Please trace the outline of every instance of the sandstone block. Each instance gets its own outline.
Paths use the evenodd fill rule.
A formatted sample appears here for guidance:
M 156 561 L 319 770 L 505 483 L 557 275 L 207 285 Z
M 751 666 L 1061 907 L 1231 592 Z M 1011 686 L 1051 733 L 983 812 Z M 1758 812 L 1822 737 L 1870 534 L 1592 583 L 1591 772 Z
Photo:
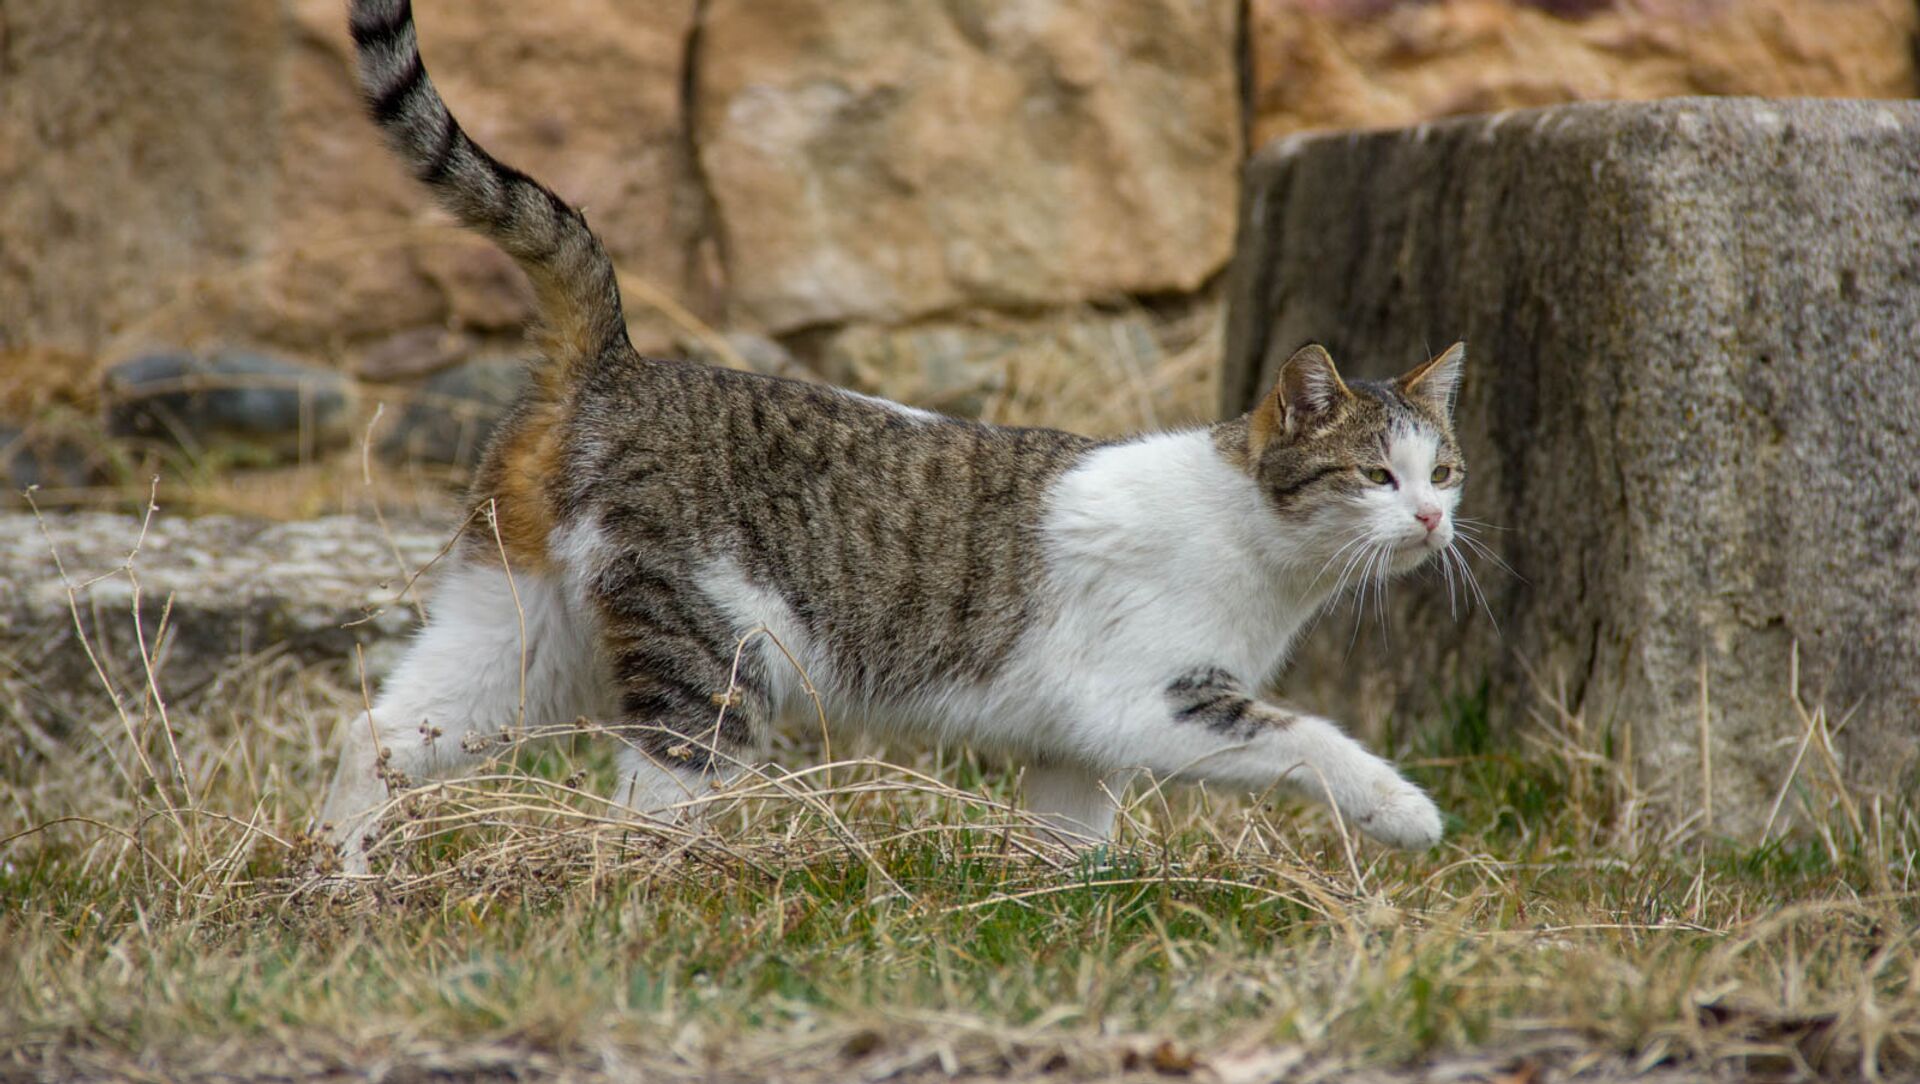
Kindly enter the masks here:
M 960 307 L 1028 307 L 1130 293 L 1191 290 L 1224 264 L 1231 246 L 1231 210 L 1241 143 L 1235 56 L 1236 6 L 1226 0 L 1139 0 L 1057 3 L 1029 0 L 993 5 L 900 4 L 892 0 L 717 0 L 707 5 L 701 36 L 694 137 L 725 241 L 733 308 L 772 332 L 854 319 L 893 323 Z
M 279 97 L 281 6 L 273 0 L 212 0 L 190 4 L 132 4 L 107 14 L 95 6 L 52 0 L 9 0 L 1 13 L 0 58 L 6 83 L 0 128 L 0 349 L 31 344 L 90 352 L 123 324 L 174 299 L 179 277 L 256 254 L 268 238 Z
M 1589 100 L 1639 100 L 1691 95 L 1726 95 L 1903 98 L 1920 91 L 1913 42 L 1920 25 L 1920 7 L 1908 0 L 1446 0 L 1250 0 L 1248 20 L 1252 123 L 1256 144 L 1298 130 L 1405 125 L 1442 117 Z
M 1170 352 L 1161 339 L 1166 332 L 1140 311 L 1109 315 L 1070 311 L 1035 320 L 931 321 L 895 329 L 858 324 L 835 332 L 821 350 L 820 367 L 828 379 L 879 395 L 956 416 L 980 418 L 1011 385 L 1043 383 L 1046 375 L 1063 369 L 1109 373 L 1113 388 L 1130 388 L 1144 382 Z
M 1322 623 L 1287 683 L 1297 697 L 1349 718 L 1397 709 L 1415 727 L 1431 717 L 1434 690 L 1465 687 L 1487 675 L 1509 720 L 1542 706 L 1538 687 L 1563 688 L 1570 707 L 1635 751 L 1643 780 L 1676 809 L 1703 806 L 1700 722 L 1706 713 L 1715 815 L 1727 829 L 1754 829 L 1781 785 L 1803 730 L 1788 695 L 1789 660 L 1798 645 L 1803 698 L 1849 720 L 1839 736 L 1849 771 L 1865 786 L 1914 786 L 1920 733 L 1920 203 L 1920 105 L 1690 98 L 1649 105 L 1575 105 L 1366 134 L 1299 137 L 1270 146 L 1249 168 L 1240 247 L 1232 273 L 1224 406 L 1244 410 L 1289 348 L 1316 338 L 1358 376 L 1385 376 L 1457 337 L 1471 344 L 1459 420 L 1472 476 L 1463 512 L 1506 529 L 1490 539 L 1519 575 L 1482 567 L 1493 614 L 1453 622 L 1439 582 L 1401 584 L 1388 637 L 1349 614 Z
M 514 339 L 529 307 L 517 271 L 485 242 L 457 231 L 383 146 L 356 89 L 345 5 L 335 0 L 208 0 L 184 4 L 132 4 L 106 18 L 95 5 L 45 0 L 8 0 L 3 17 L 6 104 L 0 114 L 0 350 L 46 344 L 115 361 L 152 345 L 239 342 L 348 361 L 401 330 L 447 326 Z M 535 5 L 500 0 L 421 0 L 415 6 L 427 62 L 455 112 L 472 133 L 503 159 L 525 167 L 586 211 L 622 270 L 702 312 L 718 288 L 699 254 L 707 223 L 680 102 L 696 0 L 593 0 Z M 630 314 L 645 338 L 654 315 L 637 303 Z

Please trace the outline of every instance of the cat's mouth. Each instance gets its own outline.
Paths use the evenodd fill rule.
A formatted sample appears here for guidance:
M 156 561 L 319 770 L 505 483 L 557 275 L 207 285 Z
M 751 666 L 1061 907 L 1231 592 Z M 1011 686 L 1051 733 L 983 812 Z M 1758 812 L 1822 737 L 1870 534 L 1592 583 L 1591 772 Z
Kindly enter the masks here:
M 1432 532 L 1419 537 L 1409 537 L 1394 544 L 1392 551 L 1394 562 L 1401 571 L 1409 570 L 1437 554 L 1446 548 L 1447 542 L 1440 537 L 1441 532 Z

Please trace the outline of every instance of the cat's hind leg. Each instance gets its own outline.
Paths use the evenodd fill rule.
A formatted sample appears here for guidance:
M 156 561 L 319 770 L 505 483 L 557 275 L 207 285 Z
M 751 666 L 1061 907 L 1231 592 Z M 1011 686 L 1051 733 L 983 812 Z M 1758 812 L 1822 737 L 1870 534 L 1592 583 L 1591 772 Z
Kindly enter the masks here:
M 429 616 L 368 712 L 361 711 L 342 724 L 340 762 L 318 817 L 318 825 L 339 845 L 346 872 L 366 872 L 365 837 L 394 786 L 455 773 L 478 760 L 473 737 L 519 727 L 565 723 L 593 709 L 605 692 L 594 666 L 592 642 L 562 590 L 547 577 L 529 573 L 506 574 L 498 565 L 478 560 L 449 569 L 433 592 Z
M 1025 807 L 1044 823 L 1049 836 L 1065 846 L 1079 848 L 1095 846 L 1109 839 L 1118 808 L 1116 799 L 1125 789 L 1132 776 L 1131 772 L 1116 773 L 1107 777 L 1079 765 L 1039 761 L 1030 765 L 1024 773 L 1022 790 Z
M 1334 807 L 1347 824 L 1384 843 L 1400 848 L 1423 849 L 1438 844 L 1442 833 L 1441 813 L 1424 791 L 1326 720 L 1257 700 L 1224 670 L 1201 668 L 1179 677 L 1160 691 L 1159 702 L 1127 714 L 1120 742 L 1134 762 L 1165 777 L 1214 782 L 1255 791 L 1278 785 Z
M 621 744 L 614 800 L 635 815 L 678 821 L 697 814 L 704 806 L 699 800 L 750 762 L 764 757 L 770 742 L 772 709 L 761 653 L 741 647 L 743 634 L 683 570 L 648 568 L 640 558 L 628 558 L 609 567 L 597 580 L 596 594 L 602 617 L 604 651 L 619 693 L 618 721 L 608 728 Z

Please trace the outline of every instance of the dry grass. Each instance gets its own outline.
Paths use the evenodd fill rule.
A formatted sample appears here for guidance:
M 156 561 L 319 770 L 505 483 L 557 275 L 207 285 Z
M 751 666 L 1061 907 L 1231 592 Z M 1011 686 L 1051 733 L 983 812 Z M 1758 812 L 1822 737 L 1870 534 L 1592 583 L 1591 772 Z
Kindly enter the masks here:
M 1916 809 L 1842 801 L 1811 772 L 1788 797 L 1811 829 L 1756 844 L 1635 819 L 1631 779 L 1589 746 L 1578 718 L 1547 712 L 1516 747 L 1497 745 L 1477 702 L 1461 700 L 1406 760 L 1454 816 L 1448 844 L 1429 856 L 1388 855 L 1354 841 L 1319 812 L 1200 793 L 1137 787 L 1114 845 L 1080 856 L 1053 847 L 1013 804 L 1014 784 L 968 755 L 879 750 L 820 766 L 817 737 L 790 736 L 772 768 L 697 801 L 711 808 L 701 831 L 634 824 L 607 802 L 607 740 L 584 729 L 497 736 L 481 771 L 395 791 L 366 882 L 343 882 L 304 829 L 325 776 L 333 728 L 364 696 L 352 672 L 267 663 L 176 704 L 156 679 L 118 693 L 70 734 L 17 739 L 0 781 L 0 1042 L 14 1051 L 0 1072 L 115 1075 L 141 1063 L 171 1076 L 327 1072 L 401 1066 L 410 1074 L 781 1075 L 791 1079 L 941 1075 L 1232 1074 L 1298 1057 L 1315 1072 L 1493 1052 L 1495 1061 L 1616 1077 L 1665 1067 L 1895 1077 L 1920 1071 L 1920 944 L 1916 944 Z
M 1051 846 L 1014 804 L 1016 782 L 970 755 L 867 747 L 838 734 L 830 766 L 813 731 L 783 737 L 778 764 L 709 797 L 706 830 L 639 826 L 608 804 L 607 740 L 584 729 L 497 736 L 480 771 L 395 792 L 366 882 L 343 882 L 305 829 L 329 768 L 334 728 L 366 695 L 351 664 L 304 670 L 282 659 L 248 667 L 178 702 L 154 673 L 100 695 L 65 734 L 14 726 L 0 771 L 0 1078 L 315 1076 L 846 1080 L 1200 1075 L 1223 1081 L 1343 1077 L 1443 1062 L 1456 1077 L 1529 1081 L 1544 1074 L 1609 1079 L 1704 1072 L 1909 1078 L 1920 1071 L 1920 811 L 1905 801 L 1858 801 L 1824 768 L 1825 718 L 1814 708 L 1782 801 L 1798 829 L 1747 840 L 1649 818 L 1632 778 L 1591 729 L 1544 697 L 1539 719 L 1492 726 L 1479 699 L 1457 697 L 1398 754 L 1450 812 L 1449 841 L 1431 855 L 1391 855 L 1354 840 L 1322 813 L 1274 802 L 1137 786 L 1113 845 L 1078 856 Z M 1077 419 L 1094 432 L 1202 415 L 1217 328 L 1154 375 L 1039 366 L 990 407 L 996 420 Z M 312 476 L 330 503 L 430 501 L 432 486 L 353 466 Z M 169 481 L 165 504 L 257 510 L 232 476 Z

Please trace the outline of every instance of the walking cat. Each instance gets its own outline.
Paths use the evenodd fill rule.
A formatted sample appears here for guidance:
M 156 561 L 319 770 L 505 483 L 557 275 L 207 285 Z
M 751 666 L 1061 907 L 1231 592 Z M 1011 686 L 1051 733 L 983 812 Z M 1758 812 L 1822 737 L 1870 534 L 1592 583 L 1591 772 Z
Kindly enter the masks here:
M 1464 351 L 1457 345 L 1392 382 L 1344 382 L 1325 350 L 1309 345 L 1287 360 L 1272 391 L 1251 414 L 1204 428 L 1113 441 L 957 420 L 843 390 L 637 355 L 628 340 L 613 266 L 581 214 L 533 179 L 498 162 L 463 133 L 424 72 L 407 0 L 354 0 L 350 20 L 368 107 L 399 155 L 456 216 L 513 255 L 537 288 L 536 379 L 493 436 L 469 498 L 475 510 L 435 591 L 429 618 L 371 709 L 343 726 L 345 750 L 321 815 L 351 870 L 365 870 L 364 839 L 390 770 L 418 778 L 470 764 L 468 735 L 595 717 L 620 739 L 621 800 L 640 815 L 668 809 L 765 753 L 776 717 L 809 706 L 807 678 L 835 721 L 990 747 L 1024 768 L 1024 801 L 1066 838 L 1103 839 L 1116 815 L 1111 794 L 1135 771 L 1256 791 L 1279 785 L 1332 804 L 1349 824 L 1395 847 L 1431 847 L 1441 836 L 1440 814 L 1426 795 L 1327 721 L 1258 699 L 1308 621 L 1346 584 L 1403 574 L 1448 548 L 1464 473 L 1450 418 Z

